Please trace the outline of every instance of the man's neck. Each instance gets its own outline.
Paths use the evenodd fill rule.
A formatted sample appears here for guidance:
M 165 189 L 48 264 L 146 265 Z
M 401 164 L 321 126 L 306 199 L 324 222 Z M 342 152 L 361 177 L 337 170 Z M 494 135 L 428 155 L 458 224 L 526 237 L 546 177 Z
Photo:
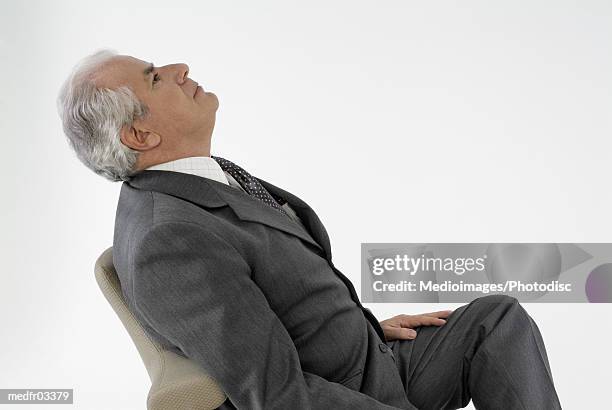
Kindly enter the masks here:
M 196 150 L 186 150 L 175 153 L 168 155 L 159 155 L 152 159 L 146 158 L 141 154 L 139 157 L 138 161 L 137 170 L 143 170 L 152 166 L 164 163 L 183 158 L 204 156 L 209 157 L 211 156 L 210 151 L 210 147 L 205 147 L 204 149 L 200 148 Z

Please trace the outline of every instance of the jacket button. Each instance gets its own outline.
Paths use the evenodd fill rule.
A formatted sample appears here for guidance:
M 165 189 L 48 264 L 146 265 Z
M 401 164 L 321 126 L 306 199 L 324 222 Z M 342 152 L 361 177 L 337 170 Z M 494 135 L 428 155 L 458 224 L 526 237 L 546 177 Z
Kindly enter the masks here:
M 388 347 L 385 343 L 380 343 L 379 346 L 379 350 L 380 348 L 381 352 L 385 353 L 387 352 L 389 348 Z

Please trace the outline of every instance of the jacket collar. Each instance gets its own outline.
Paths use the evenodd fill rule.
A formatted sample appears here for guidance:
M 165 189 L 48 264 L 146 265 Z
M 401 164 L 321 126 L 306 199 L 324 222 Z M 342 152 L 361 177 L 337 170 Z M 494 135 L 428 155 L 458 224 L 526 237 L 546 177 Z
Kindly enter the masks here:
M 312 237 L 305 232 L 297 223 L 270 206 L 240 190 L 212 179 L 180 172 L 161 170 L 143 170 L 130 178 L 126 183 L 137 189 L 155 191 L 178 197 L 206 208 L 216 208 L 226 206 L 230 206 L 239 219 L 259 223 L 295 236 L 323 250 L 329 260 L 331 257 L 331 251 L 328 236 L 321 222 L 313 210 L 303 201 L 296 196 L 261 179 L 257 178 L 268 191 L 285 199 L 310 231 Z

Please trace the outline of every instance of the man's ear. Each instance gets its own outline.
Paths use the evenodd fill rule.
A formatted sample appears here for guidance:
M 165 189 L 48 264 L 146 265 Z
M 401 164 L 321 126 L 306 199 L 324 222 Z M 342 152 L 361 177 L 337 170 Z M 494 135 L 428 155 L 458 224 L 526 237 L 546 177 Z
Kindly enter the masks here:
M 137 151 L 146 151 L 156 147 L 161 143 L 161 137 L 154 132 L 148 130 L 135 127 L 134 125 L 130 126 L 124 126 L 120 132 L 120 139 L 123 144 Z

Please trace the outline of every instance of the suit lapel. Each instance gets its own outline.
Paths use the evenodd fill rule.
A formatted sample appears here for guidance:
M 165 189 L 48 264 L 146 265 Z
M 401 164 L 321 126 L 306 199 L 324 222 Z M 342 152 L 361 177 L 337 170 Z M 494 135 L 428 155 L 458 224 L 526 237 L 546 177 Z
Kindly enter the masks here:
M 293 195 L 262 180 L 259 180 L 265 188 L 286 199 L 296 212 L 303 222 L 312 232 L 312 237 L 307 233 L 295 222 L 275 209 L 246 193 L 238 189 L 214 180 L 186 173 L 162 170 L 144 170 L 133 176 L 127 183 L 134 188 L 159 192 L 183 199 L 206 208 L 216 208 L 229 205 L 240 220 L 259 223 L 295 236 L 321 249 L 328 254 L 329 240 L 323 228 L 318 226 L 321 222 L 308 205 Z
M 312 236 L 320 245 L 327 255 L 327 259 L 331 259 L 331 250 L 329 238 L 324 226 L 312 208 L 298 197 L 262 179 L 256 177 L 263 186 L 269 191 L 285 199 L 294 210 L 298 216 L 309 230 Z

